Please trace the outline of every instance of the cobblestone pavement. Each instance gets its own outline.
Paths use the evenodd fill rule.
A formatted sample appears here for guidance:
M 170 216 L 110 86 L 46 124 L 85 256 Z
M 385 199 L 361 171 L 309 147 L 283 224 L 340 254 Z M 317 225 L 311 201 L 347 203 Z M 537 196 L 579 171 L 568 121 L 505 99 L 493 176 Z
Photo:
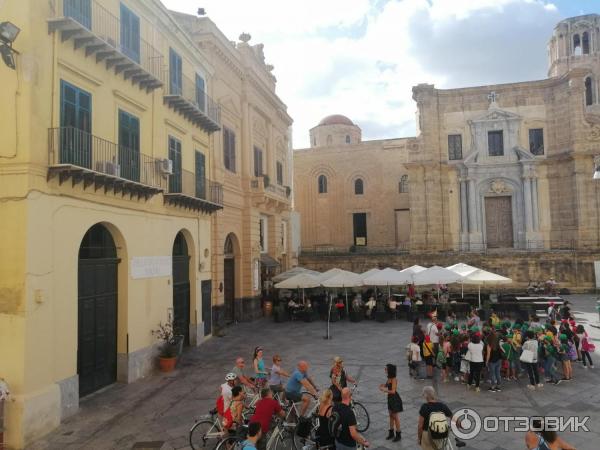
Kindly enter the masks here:
M 179 367 L 173 374 L 153 376 L 128 385 L 116 384 L 83 400 L 80 405 L 80 412 L 43 439 L 31 445 L 30 449 L 129 449 L 141 442 L 164 442 L 163 448 L 188 448 L 187 434 L 195 419 L 213 407 L 218 387 L 239 354 L 249 360 L 254 346 L 259 345 L 265 347 L 265 358 L 268 362 L 275 350 L 283 356 L 283 366 L 290 370 L 298 359 L 307 359 L 311 365 L 310 374 L 322 388 L 328 385 L 327 375 L 332 357 L 339 354 L 344 358 L 347 371 L 359 379 L 359 390 L 355 398 L 365 404 L 371 416 L 371 427 L 365 434 L 374 449 L 417 449 L 416 429 L 423 382 L 409 379 L 403 351 L 410 337 L 411 325 L 403 320 L 380 323 L 365 321 L 360 323 L 340 322 L 331 324 L 332 340 L 324 340 L 325 322 L 297 322 L 278 324 L 265 320 L 252 323 L 239 324 L 227 330 L 227 336 L 212 339 L 201 347 L 187 350 Z M 527 390 L 525 380 L 505 384 L 502 393 L 489 393 L 485 383 L 481 393 L 469 392 L 462 384 L 433 382 L 441 398 L 454 410 L 467 406 L 486 416 L 497 415 L 520 416 L 542 415 L 589 416 L 589 433 L 562 433 L 564 437 L 579 449 L 592 450 L 600 447 L 600 354 L 596 353 L 597 365 L 595 370 L 584 370 L 580 364 L 574 364 L 574 381 L 533 391 Z M 383 366 L 389 362 L 399 365 L 399 391 L 404 403 L 404 411 L 401 415 L 403 440 L 394 445 L 384 438 L 388 428 L 385 396 L 378 391 L 378 385 L 385 381 Z M 524 449 L 524 434 L 515 432 L 482 433 L 469 442 L 466 449 L 493 450 Z M 573 296 L 576 314 L 585 324 L 598 326 L 598 314 L 594 311 L 595 299 L 590 296 Z M 589 326 L 589 330 L 600 348 L 600 328 Z

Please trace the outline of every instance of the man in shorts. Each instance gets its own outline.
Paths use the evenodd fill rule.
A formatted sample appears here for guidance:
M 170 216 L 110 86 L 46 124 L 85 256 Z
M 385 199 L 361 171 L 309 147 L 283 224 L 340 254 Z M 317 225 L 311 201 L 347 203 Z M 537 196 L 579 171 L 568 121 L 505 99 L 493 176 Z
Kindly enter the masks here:
M 297 366 L 297 367 L 292 373 L 286 385 L 285 392 L 286 399 L 287 399 L 295 403 L 301 401 L 302 405 L 300 415 L 303 418 L 310 404 L 311 397 L 305 393 L 301 393 L 303 388 L 316 397 L 318 391 L 315 385 L 308 375 L 309 364 L 305 361 L 300 361 Z

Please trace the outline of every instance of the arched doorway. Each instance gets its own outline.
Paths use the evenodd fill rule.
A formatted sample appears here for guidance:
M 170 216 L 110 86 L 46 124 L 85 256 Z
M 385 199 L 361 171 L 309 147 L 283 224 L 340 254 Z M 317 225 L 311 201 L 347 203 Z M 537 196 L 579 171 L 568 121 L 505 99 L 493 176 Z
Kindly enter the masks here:
M 235 236 L 231 233 L 225 238 L 224 251 L 224 293 L 225 315 L 225 321 L 232 324 L 235 320 L 235 243 Z
M 86 232 L 80 245 L 78 264 L 78 338 L 77 371 L 79 378 L 79 397 L 87 395 L 115 382 L 117 375 L 117 275 L 118 260 L 116 247 L 112 236 L 106 227 L 97 223 Z
M 184 335 L 184 345 L 189 345 L 190 315 L 190 295 L 189 256 L 187 243 L 182 232 L 178 232 L 174 242 L 172 255 L 173 273 L 173 323 L 174 335 Z

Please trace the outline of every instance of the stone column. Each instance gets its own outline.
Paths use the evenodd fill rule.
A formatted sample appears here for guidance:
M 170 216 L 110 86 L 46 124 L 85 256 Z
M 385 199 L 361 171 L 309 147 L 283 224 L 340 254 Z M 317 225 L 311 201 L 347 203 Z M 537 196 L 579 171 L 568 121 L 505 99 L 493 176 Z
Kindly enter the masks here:
M 532 185 L 531 188 L 532 204 L 533 226 L 534 231 L 539 231 L 540 226 L 539 221 L 538 198 L 538 191 L 537 178 L 532 178 L 531 181 Z
M 524 192 L 523 194 L 525 211 L 526 233 L 532 231 L 533 225 L 532 215 L 531 192 L 531 179 L 528 177 L 524 177 L 523 180 Z
M 475 183 L 473 179 L 468 179 L 468 209 L 469 231 L 472 233 L 478 230 L 477 218 L 476 205 L 476 200 Z
M 465 179 L 460 179 L 460 199 L 461 221 L 461 232 L 465 233 L 468 232 L 468 216 L 467 193 L 467 183 Z

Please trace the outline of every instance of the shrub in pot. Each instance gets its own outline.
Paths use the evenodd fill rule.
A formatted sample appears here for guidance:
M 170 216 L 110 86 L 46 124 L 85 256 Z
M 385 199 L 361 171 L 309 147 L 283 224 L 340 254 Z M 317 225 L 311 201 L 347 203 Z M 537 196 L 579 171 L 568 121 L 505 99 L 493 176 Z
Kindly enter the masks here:
M 173 333 L 173 324 L 169 322 L 164 323 L 160 322 L 158 328 L 151 333 L 160 341 L 159 348 L 159 367 L 162 372 L 170 372 L 174 370 L 180 347 L 182 343 L 181 338 L 184 336 L 175 336 Z

